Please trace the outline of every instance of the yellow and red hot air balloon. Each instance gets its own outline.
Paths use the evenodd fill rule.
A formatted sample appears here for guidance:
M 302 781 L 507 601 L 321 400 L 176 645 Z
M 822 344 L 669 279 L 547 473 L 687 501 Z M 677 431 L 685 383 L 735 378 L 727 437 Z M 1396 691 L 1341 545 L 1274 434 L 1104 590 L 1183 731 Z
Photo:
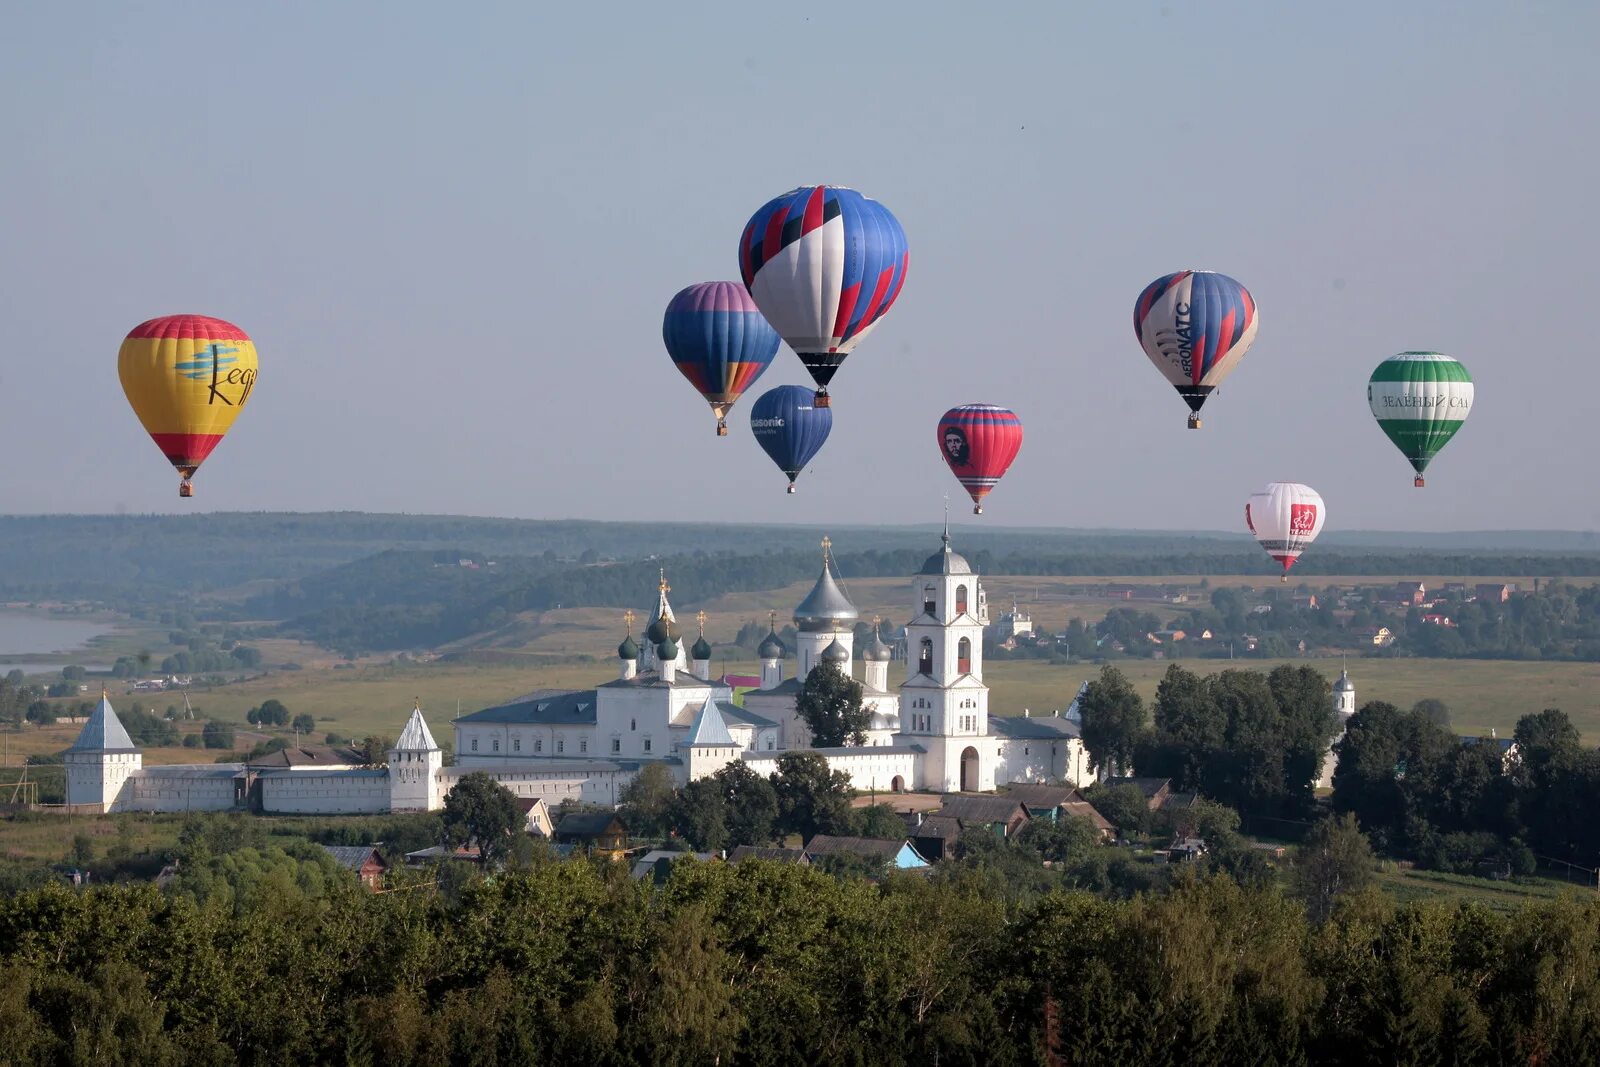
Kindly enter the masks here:
M 231 426 L 253 390 L 257 373 L 257 352 L 249 337 L 239 328 L 223 320 L 199 315 L 173 315 L 150 320 L 133 329 L 122 343 L 118 359 L 118 374 L 130 404 L 157 446 L 181 475 L 179 496 L 193 496 L 191 478 Z

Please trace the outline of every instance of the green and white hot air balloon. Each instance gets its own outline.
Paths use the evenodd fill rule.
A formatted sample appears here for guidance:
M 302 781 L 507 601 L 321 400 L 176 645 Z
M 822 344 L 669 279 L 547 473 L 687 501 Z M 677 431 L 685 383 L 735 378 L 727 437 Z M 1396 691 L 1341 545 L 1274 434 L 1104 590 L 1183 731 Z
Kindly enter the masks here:
M 1381 429 L 1416 469 L 1415 487 L 1424 486 L 1423 472 L 1437 453 L 1450 441 L 1470 413 L 1475 388 L 1467 370 L 1457 359 L 1438 353 L 1409 350 L 1386 359 L 1375 370 L 1368 384 L 1369 406 Z

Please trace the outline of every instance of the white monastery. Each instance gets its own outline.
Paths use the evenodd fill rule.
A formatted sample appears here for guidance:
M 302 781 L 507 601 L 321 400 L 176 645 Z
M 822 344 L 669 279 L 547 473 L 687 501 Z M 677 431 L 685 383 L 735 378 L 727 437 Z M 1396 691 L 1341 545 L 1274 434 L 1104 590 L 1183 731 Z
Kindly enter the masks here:
M 989 620 L 984 590 L 967 560 L 952 549 L 947 529 L 942 544 L 912 579 L 903 678 L 891 683 L 891 653 L 874 628 L 869 645 L 856 654 L 854 631 L 860 618 L 837 579 L 825 537 L 821 574 L 793 614 L 798 634 L 792 656 L 773 630 L 760 646 L 761 680 L 738 707 L 729 684 L 711 678 L 712 649 L 702 633 L 686 654 L 663 573 L 642 649 L 629 633 L 618 648 L 618 677 L 582 691 L 541 691 L 454 719 L 456 766 L 446 767 L 420 708 L 414 708 L 384 767 L 217 764 L 147 767 L 105 696 L 66 755 L 68 806 L 82 811 L 253 810 L 288 813 L 361 813 L 434 810 L 462 774 L 486 771 L 521 797 L 615 805 L 624 786 L 649 762 L 666 764 L 680 784 L 739 762 L 766 776 L 786 752 L 816 751 L 862 791 L 985 792 L 1010 782 L 1089 781 L 1092 776 L 1076 722 L 1060 717 L 990 718 L 981 644 Z M 796 713 L 796 698 L 807 674 L 825 661 L 860 681 L 872 719 L 865 746 L 813 749 L 810 731 Z

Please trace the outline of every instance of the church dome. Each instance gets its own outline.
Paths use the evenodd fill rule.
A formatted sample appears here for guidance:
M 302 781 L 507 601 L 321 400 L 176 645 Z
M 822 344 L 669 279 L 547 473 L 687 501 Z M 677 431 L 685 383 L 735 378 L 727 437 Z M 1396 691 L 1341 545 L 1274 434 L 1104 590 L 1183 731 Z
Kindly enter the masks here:
M 658 616 L 650 624 L 645 633 L 646 638 L 654 644 L 658 644 L 670 638 L 675 641 L 680 635 L 680 631 L 674 621 L 664 616 Z
M 675 660 L 679 652 L 679 645 L 670 637 L 658 643 L 656 647 L 657 657 L 664 662 Z
M 835 580 L 826 559 L 823 570 L 814 587 L 795 610 L 794 619 L 796 626 L 803 632 L 841 632 L 859 619 L 859 613 L 846 597 Z
M 694 644 L 691 649 L 691 658 L 695 660 L 709 660 L 712 655 L 712 647 L 702 634 Z
M 874 662 L 888 662 L 892 656 L 891 649 L 882 640 L 880 635 L 875 630 L 872 640 L 863 653 L 863 660 Z
M 1346 671 L 1341 671 L 1341 677 L 1333 684 L 1333 691 L 1340 693 L 1354 691 L 1354 685 L 1349 679 Z
M 822 662 L 841 664 L 850 662 L 850 654 L 839 641 L 836 637 L 821 653 Z
M 640 649 L 630 633 L 618 647 L 617 652 L 618 658 L 622 660 L 638 660 L 640 653 Z
M 948 531 L 943 535 L 943 544 L 941 550 L 929 556 L 917 574 L 921 575 L 964 575 L 973 573 L 971 566 L 965 558 L 951 549 Z
M 786 656 L 787 650 L 775 633 L 770 632 L 758 647 L 758 654 L 762 660 L 773 660 L 782 659 Z

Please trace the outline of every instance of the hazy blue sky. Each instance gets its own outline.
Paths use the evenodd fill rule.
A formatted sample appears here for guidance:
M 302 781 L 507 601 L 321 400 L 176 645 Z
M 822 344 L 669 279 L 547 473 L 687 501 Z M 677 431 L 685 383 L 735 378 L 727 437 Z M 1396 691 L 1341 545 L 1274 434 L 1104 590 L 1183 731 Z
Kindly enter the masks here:
M 1247 494 L 1271 479 L 1307 481 L 1327 499 L 1331 529 L 1600 528 L 1593 458 L 1595 301 L 1599 5 L 1584 3 L 897 4 L 13 4 L 0 37 L 0 288 L 10 352 L 0 363 L 0 510 L 176 511 L 175 478 L 125 405 L 114 366 L 119 340 L 142 319 L 191 311 L 231 319 L 256 339 L 262 372 L 248 409 L 198 477 L 198 508 L 453 512 L 531 517 L 872 522 L 935 521 L 944 494 L 966 500 L 938 457 L 933 424 L 949 405 L 977 400 L 1012 405 L 1027 423 L 1024 450 L 987 509 L 995 524 L 1235 529 Z M 749 435 L 747 395 L 726 440 L 661 349 L 660 311 L 681 285 L 736 275 L 736 240 L 749 213 L 781 190 L 816 181 L 854 186 L 892 208 L 907 230 L 913 264 L 900 301 L 834 379 L 836 428 L 794 497 Z M 1190 433 L 1183 405 L 1136 346 L 1131 301 L 1153 276 L 1192 266 L 1227 271 L 1252 289 L 1262 313 L 1257 343 Z M 1478 382 L 1474 416 L 1413 491 L 1410 468 L 1371 422 L 1364 382 L 1382 357 L 1416 347 L 1458 355 Z M 786 348 L 756 388 L 810 381 Z

